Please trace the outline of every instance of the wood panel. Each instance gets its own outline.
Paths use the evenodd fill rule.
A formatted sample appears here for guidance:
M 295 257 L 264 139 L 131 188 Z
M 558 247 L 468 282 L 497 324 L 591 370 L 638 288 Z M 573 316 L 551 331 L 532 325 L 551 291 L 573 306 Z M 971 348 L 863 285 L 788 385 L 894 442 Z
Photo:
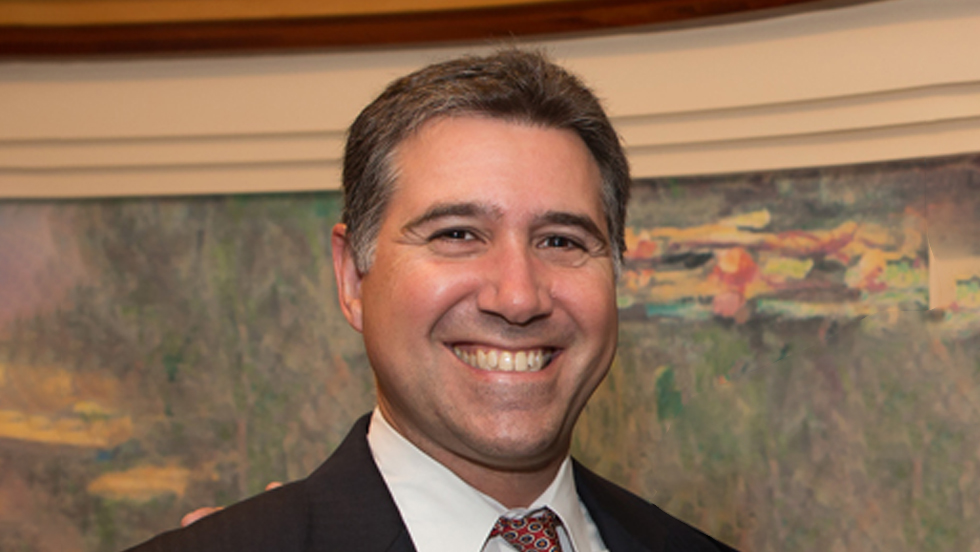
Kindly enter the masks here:
M 874 0 L 573 0 L 567 1 L 488 8 L 330 17 L 299 17 L 230 21 L 208 21 L 98 25 L 0 25 L 0 58 L 77 55 L 188 53 L 199 52 L 252 52 L 340 48 L 496 40 L 520 37 L 584 33 L 647 26 L 706 23 L 733 18 L 760 17 L 810 9 L 823 9 L 869 2 Z

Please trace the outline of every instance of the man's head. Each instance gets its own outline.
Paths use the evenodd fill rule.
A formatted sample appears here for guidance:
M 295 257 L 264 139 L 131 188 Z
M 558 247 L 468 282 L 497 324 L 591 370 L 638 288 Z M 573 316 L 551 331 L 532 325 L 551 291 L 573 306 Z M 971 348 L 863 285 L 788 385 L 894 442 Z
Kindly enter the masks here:
M 593 95 L 571 76 L 536 55 L 510 51 L 485 59 L 465 59 L 424 69 L 396 82 L 360 115 L 352 130 L 345 169 L 346 223 L 336 225 L 331 242 L 342 310 L 353 327 L 361 332 L 377 384 L 378 404 L 386 419 L 406 438 L 475 487 L 509 505 L 525 505 L 544 488 L 568 451 L 575 420 L 613 361 L 617 336 L 615 282 L 627 190 L 626 163 L 615 135 Z
M 372 263 L 376 237 L 397 176 L 391 161 L 399 146 L 428 122 L 442 117 L 475 116 L 499 119 L 550 128 L 572 130 L 583 140 L 599 167 L 603 182 L 602 197 L 607 229 L 613 240 L 613 257 L 618 267 L 625 249 L 624 224 L 629 193 L 629 166 L 618 137 L 597 98 L 579 79 L 537 53 L 509 48 L 487 57 L 464 57 L 429 66 L 395 81 L 373 102 L 362 111 L 349 130 L 344 162 L 343 181 L 345 203 L 343 219 L 359 270 L 366 272 Z

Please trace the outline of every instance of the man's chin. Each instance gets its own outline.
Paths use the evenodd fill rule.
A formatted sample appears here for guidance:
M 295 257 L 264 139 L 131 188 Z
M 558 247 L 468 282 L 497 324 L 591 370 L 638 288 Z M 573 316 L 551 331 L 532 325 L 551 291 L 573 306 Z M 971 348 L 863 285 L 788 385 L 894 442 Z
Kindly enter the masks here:
M 470 460 L 495 470 L 504 471 L 535 471 L 548 468 L 561 462 L 568 455 L 570 439 L 563 439 L 556 433 L 516 436 L 512 435 L 500 436 L 493 439 L 483 439 L 470 445 Z

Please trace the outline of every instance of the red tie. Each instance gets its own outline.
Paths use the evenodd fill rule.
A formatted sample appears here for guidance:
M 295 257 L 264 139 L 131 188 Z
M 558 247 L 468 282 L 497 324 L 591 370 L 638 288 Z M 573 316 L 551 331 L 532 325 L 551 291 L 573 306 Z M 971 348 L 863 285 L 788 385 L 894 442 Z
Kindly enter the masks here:
M 548 508 L 542 508 L 519 518 L 512 518 L 500 517 L 491 532 L 490 537 L 500 536 L 513 546 L 520 552 L 562 552 L 556 529 L 561 523 L 556 514 Z

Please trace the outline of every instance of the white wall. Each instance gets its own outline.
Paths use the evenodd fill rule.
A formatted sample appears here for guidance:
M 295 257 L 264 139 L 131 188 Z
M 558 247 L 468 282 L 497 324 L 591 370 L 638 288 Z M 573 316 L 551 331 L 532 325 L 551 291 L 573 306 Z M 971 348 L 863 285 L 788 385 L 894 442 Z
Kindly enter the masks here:
M 554 56 L 584 76 L 604 98 L 628 146 L 636 176 L 680 175 L 836 164 L 980 151 L 980 0 L 891 0 L 733 25 L 543 42 Z M 460 53 L 460 47 L 370 52 L 234 57 L 0 63 L 0 197 L 26 197 L 161 194 L 337 188 L 344 127 L 389 80 L 423 64 Z

